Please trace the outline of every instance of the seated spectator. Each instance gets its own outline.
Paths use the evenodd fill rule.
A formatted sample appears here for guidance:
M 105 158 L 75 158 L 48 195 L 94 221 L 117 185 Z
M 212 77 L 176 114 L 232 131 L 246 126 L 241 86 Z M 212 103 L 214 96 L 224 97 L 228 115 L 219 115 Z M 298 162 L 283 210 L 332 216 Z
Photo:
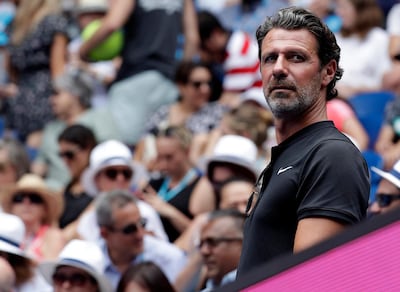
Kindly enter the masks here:
M 63 160 L 70 172 L 71 180 L 66 187 L 63 193 L 64 203 L 64 210 L 59 221 L 60 228 L 65 228 L 70 223 L 77 219 L 84 209 L 89 205 L 93 198 L 93 197 L 84 191 L 81 181 L 81 176 L 83 172 L 89 164 L 89 157 L 92 150 L 96 145 L 96 141 L 93 132 L 87 127 L 80 125 L 73 125 L 66 128 L 58 137 L 59 151 L 59 155 Z
M 161 291 L 166 292 L 175 292 L 175 290 L 162 271 L 157 265 L 152 262 L 143 262 L 130 266 L 127 270 L 123 275 L 119 283 L 116 292 L 129 292 L 136 291 L 157 292 Z
M 256 88 L 261 89 L 261 75 L 259 69 L 258 49 L 256 41 L 252 36 L 242 31 L 236 30 L 232 31 L 224 27 L 217 17 L 211 13 L 206 11 L 202 11 L 198 13 L 199 29 L 200 38 L 201 42 L 200 46 L 201 50 L 200 55 L 202 60 L 211 64 L 216 68 L 215 71 L 220 73 L 222 81 L 223 78 L 223 92 L 219 100 L 223 104 L 233 107 L 237 106 L 240 98 L 241 93 L 251 88 Z
M 184 125 L 195 135 L 207 133 L 218 124 L 227 108 L 217 102 L 209 102 L 212 95 L 213 76 L 210 68 L 205 63 L 190 61 L 182 61 L 178 66 L 175 76 L 175 82 L 179 90 L 179 96 L 178 100 L 170 105 L 165 105 L 159 108 L 149 119 L 146 125 L 145 136 L 135 150 L 135 158 L 145 162 L 149 160 L 152 155 L 148 148 L 154 149 L 154 146 L 150 144 L 154 139 L 154 135 L 158 129 L 164 129 L 170 126 L 177 126 Z M 148 153 L 143 153 L 144 150 L 148 150 Z M 153 153 L 153 158 L 157 154 Z
M 373 171 L 382 177 L 382 178 L 377 188 L 375 196 L 375 201 L 370 206 L 368 211 L 372 215 L 384 214 L 395 209 L 400 208 L 400 159 L 394 165 L 391 171 L 385 171 L 372 166 L 371 170 Z
M 158 132 L 156 139 L 157 156 L 156 163 L 157 169 L 161 173 L 161 177 L 151 179 L 147 187 L 145 187 L 142 198 L 154 208 L 160 215 L 165 230 L 169 238 L 170 242 L 174 242 L 179 235 L 188 227 L 193 216 L 189 209 L 192 192 L 202 176 L 200 170 L 193 166 L 189 158 L 190 148 L 192 141 L 192 136 L 189 130 L 182 126 L 172 126 Z
M 236 271 L 239 261 L 242 247 L 243 233 L 243 229 L 245 214 L 233 209 L 227 209 L 223 210 L 217 210 L 209 213 L 200 230 L 200 234 L 198 240 L 198 249 L 191 253 L 190 263 L 186 266 L 185 270 L 181 273 L 178 285 L 181 291 L 191 291 L 201 289 L 201 291 L 210 291 L 228 283 L 233 282 L 236 278 Z M 187 287 L 198 281 L 197 287 Z M 200 279 L 197 279 L 200 272 Z M 197 253 L 201 256 L 196 256 Z M 184 274 L 184 279 L 181 278 Z
M 30 163 L 28 155 L 23 145 L 17 140 L 9 138 L 0 139 L 0 183 L 1 189 L 8 185 L 12 185 L 16 183 L 23 175 L 29 172 Z
M 110 281 L 115 289 L 117 286 L 122 274 L 132 265 L 145 261 L 151 261 L 158 265 L 160 269 L 164 272 L 169 281 L 173 283 L 176 277 L 186 264 L 186 256 L 181 250 L 172 244 L 161 240 L 151 236 L 145 235 L 144 229 L 146 222 L 142 216 L 137 205 L 137 199 L 132 196 L 129 192 L 121 190 L 114 190 L 116 191 L 106 192 L 96 200 L 96 212 L 97 222 L 100 227 L 101 235 L 103 239 L 100 243 L 106 262 L 104 273 Z
M 254 189 L 254 182 L 246 178 L 237 177 L 233 177 L 224 181 L 221 186 L 220 193 L 219 209 L 233 209 L 237 210 L 242 213 L 245 214 L 247 203 L 250 197 L 250 196 Z
M 390 59 L 388 54 L 389 36 L 381 27 L 383 23 L 383 15 L 381 10 L 375 0 L 338 0 L 336 3 L 336 13 L 342 20 L 342 26 L 340 32 L 336 34 L 337 42 L 341 49 L 341 58 L 340 63 L 344 71 L 343 78 L 337 82 L 337 86 L 339 97 L 346 99 L 350 98 L 358 93 L 381 90 L 383 87 L 382 83 L 384 74 L 390 69 Z
M 2 197 L 2 202 L 3 210 L 8 213 L 13 214 L 21 218 L 25 225 L 25 234 L 23 242 L 23 247 L 31 257 L 40 262 L 44 260 L 56 258 L 66 242 L 65 241 L 58 226 L 58 220 L 63 208 L 63 203 L 61 195 L 50 190 L 45 183 L 40 177 L 33 174 L 26 174 L 15 184 L 17 185 L 4 193 Z
M 68 243 L 59 255 L 57 260 L 41 263 L 39 268 L 44 277 L 53 287 L 55 292 L 74 291 L 97 292 L 108 292 L 112 291 L 111 285 L 104 276 L 103 273 L 105 262 L 103 255 L 99 247 L 94 243 L 81 240 L 73 240 Z
M 118 189 L 126 190 L 130 192 L 133 197 L 142 186 L 141 182 L 147 182 L 148 178 L 146 170 L 139 163 L 132 161 L 132 154 L 129 148 L 124 144 L 115 140 L 110 140 L 99 144 L 93 149 L 90 155 L 89 165 L 85 170 L 81 177 L 84 190 L 86 193 L 97 198 L 102 196 L 102 192 Z M 68 227 L 73 229 L 67 233 L 72 234 L 77 231 L 78 236 L 84 239 L 97 241 L 100 237 L 99 229 L 96 221 L 95 214 L 92 203 L 89 206 L 74 224 Z M 159 216 L 155 210 L 150 205 L 139 199 L 138 204 L 142 217 L 146 218 L 148 223 L 146 226 L 146 230 L 156 236 L 164 240 L 168 240 Z
M 368 148 L 369 139 L 368 135 L 360 121 L 357 117 L 352 108 L 350 104 L 346 101 L 342 99 L 338 98 L 334 98 L 327 102 L 327 116 L 329 120 L 332 120 L 336 128 L 343 133 L 348 136 L 361 152 Z
M 242 136 L 236 135 L 225 135 L 220 138 L 215 146 L 213 154 L 207 158 L 205 169 L 206 176 L 203 176 L 192 192 L 192 198 L 188 209 L 195 215 L 215 209 L 218 204 L 219 193 L 220 187 L 222 182 L 230 177 L 236 176 L 241 177 L 246 177 L 255 183 L 260 171 L 256 166 L 257 154 L 257 148 L 253 141 Z
M 30 292 L 34 291 L 49 292 L 53 290 L 51 288 L 46 282 L 39 272 L 37 270 L 37 266 L 34 260 L 25 253 L 21 248 L 25 235 L 25 227 L 23 221 L 17 216 L 0 212 L 0 257 L 4 258 L 11 266 L 15 274 L 15 287 L 17 292 Z
M 93 79 L 85 72 L 76 68 L 70 67 L 63 74 L 53 81 L 56 92 L 50 99 L 53 111 L 57 119 L 47 124 L 44 129 L 42 140 L 38 155 L 32 166 L 32 171 L 37 174 L 46 177 L 46 183 L 51 187 L 57 190 L 61 190 L 66 186 L 70 179 L 68 170 L 58 154 L 58 144 L 57 140 L 60 133 L 68 126 L 79 123 L 88 127 L 94 132 L 97 141 L 103 141 L 109 139 L 120 139 L 113 120 L 105 108 L 90 109 L 93 89 Z
M 312 12 L 321 19 L 322 19 L 332 32 L 336 33 L 340 30 L 341 26 L 341 19 L 336 15 L 334 10 L 335 0 L 312 0 L 308 1 L 299 1 L 305 3 L 305 8 L 311 11 Z

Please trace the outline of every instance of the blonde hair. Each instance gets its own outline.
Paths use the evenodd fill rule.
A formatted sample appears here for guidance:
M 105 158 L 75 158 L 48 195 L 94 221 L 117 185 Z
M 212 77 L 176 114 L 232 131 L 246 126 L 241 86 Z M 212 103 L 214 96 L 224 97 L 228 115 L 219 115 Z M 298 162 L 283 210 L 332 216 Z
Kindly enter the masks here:
M 37 25 L 43 18 L 50 14 L 60 12 L 60 7 L 59 0 L 20 0 L 18 5 L 17 10 L 13 24 L 13 29 L 11 37 L 11 43 L 14 45 L 19 45 L 23 40 Z

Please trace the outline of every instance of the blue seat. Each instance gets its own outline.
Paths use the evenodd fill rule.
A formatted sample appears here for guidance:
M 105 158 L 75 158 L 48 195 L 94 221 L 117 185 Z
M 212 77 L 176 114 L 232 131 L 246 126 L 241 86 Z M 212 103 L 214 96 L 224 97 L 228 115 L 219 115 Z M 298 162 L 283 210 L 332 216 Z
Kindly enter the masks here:
M 391 92 L 387 91 L 381 91 L 375 92 L 364 93 L 356 95 L 348 100 L 354 111 L 356 115 L 365 129 L 369 137 L 369 142 L 368 149 L 373 150 L 381 127 L 384 119 L 385 108 L 387 104 L 395 98 L 395 94 Z
M 371 203 L 375 201 L 375 196 L 377 188 L 381 179 L 381 177 L 377 174 L 375 172 L 371 171 L 371 167 L 374 166 L 380 169 L 383 169 L 384 165 L 384 163 L 383 159 L 379 154 L 374 151 L 370 150 L 367 150 L 362 152 L 362 154 L 367 163 L 369 169 L 370 177 L 370 186 L 371 184 L 369 199 L 369 203 Z

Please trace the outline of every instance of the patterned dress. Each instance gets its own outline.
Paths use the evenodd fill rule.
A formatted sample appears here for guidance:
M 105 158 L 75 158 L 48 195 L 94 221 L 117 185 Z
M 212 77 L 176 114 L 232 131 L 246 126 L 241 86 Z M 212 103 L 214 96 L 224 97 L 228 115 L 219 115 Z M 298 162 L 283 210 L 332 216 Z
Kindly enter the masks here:
M 53 14 L 45 17 L 37 26 L 18 46 L 10 45 L 9 49 L 11 66 L 15 69 L 17 78 L 17 84 L 19 91 L 16 97 L 9 100 L 9 107 L 6 114 L 6 127 L 15 130 L 20 138 L 23 142 L 29 134 L 35 131 L 42 129 L 47 122 L 54 118 L 50 105 L 49 98 L 53 93 L 50 68 L 50 53 L 54 37 L 58 32 L 67 35 L 67 20 L 61 16 Z

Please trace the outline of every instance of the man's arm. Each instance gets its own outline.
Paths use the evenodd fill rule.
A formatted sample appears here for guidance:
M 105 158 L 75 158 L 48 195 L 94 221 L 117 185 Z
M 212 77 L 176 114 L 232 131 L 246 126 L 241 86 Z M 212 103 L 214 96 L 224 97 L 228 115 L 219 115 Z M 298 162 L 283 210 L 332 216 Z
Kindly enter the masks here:
M 79 50 L 79 56 L 84 60 L 86 59 L 89 52 L 103 41 L 115 31 L 121 28 L 127 21 L 132 13 L 134 9 L 136 4 L 136 0 L 112 0 L 108 10 L 102 21 L 101 25 L 94 35 L 89 39 L 82 44 Z
M 316 244 L 337 234 L 345 228 L 345 225 L 333 220 L 325 218 L 306 218 L 299 221 L 295 237 L 293 251 L 294 253 L 299 252 Z
M 183 18 L 182 24 L 183 28 L 183 31 L 185 39 L 184 48 L 184 59 L 191 59 L 198 54 L 200 39 L 198 29 L 197 16 L 193 0 L 184 0 L 184 9 L 182 14 Z

